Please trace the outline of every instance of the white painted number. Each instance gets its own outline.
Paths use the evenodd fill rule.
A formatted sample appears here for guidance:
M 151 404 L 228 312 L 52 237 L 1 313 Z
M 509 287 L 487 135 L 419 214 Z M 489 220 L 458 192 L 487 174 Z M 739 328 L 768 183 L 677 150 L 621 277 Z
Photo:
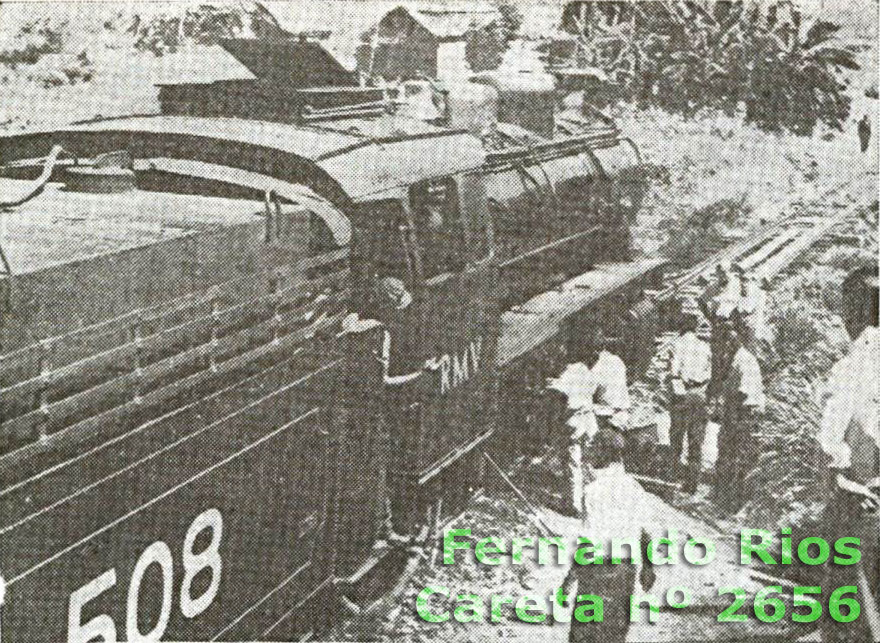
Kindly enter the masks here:
M 68 643 L 85 643 L 99 638 L 107 643 L 116 643 L 116 629 L 111 617 L 107 615 L 98 615 L 83 625 L 81 621 L 82 609 L 85 604 L 112 587 L 116 584 L 116 570 L 112 568 L 72 593 L 69 600 L 68 625 Z
M 161 541 L 157 541 L 150 545 L 139 558 L 134 568 L 128 591 L 126 617 L 126 633 L 128 642 L 146 642 L 159 641 L 164 633 L 170 619 L 173 587 L 173 566 L 172 555 L 168 545 Z M 141 582 L 147 568 L 154 563 L 161 569 L 163 588 L 160 614 L 154 627 L 148 634 L 141 634 L 138 625 L 138 611 Z
M 218 510 L 210 509 L 197 517 L 190 527 L 186 535 L 183 548 L 183 559 L 184 575 L 181 588 L 180 608 L 185 617 L 193 618 L 203 612 L 213 601 L 219 589 L 222 561 L 219 552 L 223 523 L 222 516 Z M 207 589 L 197 598 L 192 598 L 192 583 L 197 574 L 203 570 L 209 570 L 211 574 L 211 582 Z M 212 530 L 208 546 L 199 553 L 193 553 L 193 547 L 199 534 L 208 529 Z
M 136 562 L 129 584 L 126 607 L 126 641 L 149 642 L 161 640 L 170 621 L 173 597 L 173 557 L 169 547 L 164 541 L 156 541 L 146 548 Z M 223 520 L 220 511 L 212 508 L 197 516 L 188 529 L 184 539 L 182 554 L 183 577 L 180 598 L 180 611 L 186 618 L 193 618 L 206 610 L 217 596 L 221 579 L 222 561 L 219 550 L 222 536 Z M 87 643 L 99 640 L 105 643 L 117 643 L 116 627 L 111 616 L 103 613 L 82 624 L 82 612 L 86 604 L 116 585 L 116 569 L 110 569 L 72 593 L 69 600 L 68 621 L 68 643 Z M 151 565 L 159 566 L 162 582 L 161 607 L 154 624 L 147 634 L 139 630 L 139 607 L 140 591 L 144 576 Z M 210 573 L 210 583 L 203 593 L 196 597 L 191 596 L 194 579 L 203 573 Z M 198 552 L 194 551 L 199 535 L 210 529 L 207 545 Z

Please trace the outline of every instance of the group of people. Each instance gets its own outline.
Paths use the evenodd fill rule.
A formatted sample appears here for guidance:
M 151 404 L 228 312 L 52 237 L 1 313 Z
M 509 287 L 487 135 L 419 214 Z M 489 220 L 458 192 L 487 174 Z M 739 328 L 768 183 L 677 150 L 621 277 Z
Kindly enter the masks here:
M 852 623 L 840 623 L 826 616 L 820 623 L 823 641 L 880 640 L 880 598 L 877 556 L 880 545 L 880 373 L 880 331 L 878 327 L 878 278 L 876 266 L 854 271 L 843 283 L 844 321 L 853 343 L 848 354 L 834 367 L 827 385 L 827 396 L 817 440 L 827 459 L 824 467 L 831 482 L 823 518 L 829 542 L 841 537 L 858 537 L 861 543 L 862 561 L 854 566 L 828 565 L 824 570 L 827 587 L 858 586 L 864 618 Z M 746 474 L 757 462 L 759 440 L 756 430 L 765 406 L 757 327 L 756 308 L 744 295 L 743 272 L 728 273 L 723 265 L 718 272 L 725 275 L 698 301 L 687 302 L 682 311 L 680 332 L 673 344 L 668 376 L 670 392 L 670 440 L 677 463 L 681 460 L 687 436 L 687 463 L 681 476 L 682 491 L 695 491 L 701 469 L 701 449 L 712 406 L 721 405 L 717 463 L 719 502 L 734 511 L 744 503 Z M 568 403 L 570 496 L 566 510 L 582 520 L 586 533 L 645 540 L 653 526 L 648 497 L 622 463 L 627 448 L 625 428 L 630 404 L 624 362 L 610 351 L 602 330 L 594 329 L 585 339 L 579 361 L 567 366 L 561 375 L 547 383 L 550 389 L 564 393 Z M 637 565 L 573 566 L 571 573 L 583 593 L 601 586 L 606 599 L 606 618 L 601 627 L 571 620 L 570 641 L 625 641 L 629 626 L 628 601 L 637 577 L 647 591 L 655 574 L 644 560 L 639 574 Z M 706 317 L 713 330 L 709 341 L 698 335 L 700 314 Z M 592 474 L 585 483 L 587 466 Z
M 688 437 L 685 472 L 682 478 L 682 492 L 691 493 L 697 490 L 702 466 L 702 452 L 709 418 L 717 419 L 720 425 L 717 442 L 716 474 L 726 484 L 718 489 L 718 504 L 736 512 L 746 500 L 746 475 L 759 456 L 758 429 L 765 405 L 762 363 L 772 355 L 771 333 L 765 319 L 767 284 L 738 265 L 718 264 L 714 283 L 697 299 L 683 302 L 679 335 L 673 343 L 670 356 L 669 387 L 670 440 L 676 462 L 684 458 L 684 437 Z M 701 318 L 707 320 L 710 330 L 708 341 L 698 333 Z
M 694 493 L 699 483 L 702 464 L 702 448 L 710 415 L 716 415 L 721 421 L 718 442 L 717 471 L 725 481 L 722 503 L 734 510 L 742 506 L 745 495 L 745 480 L 748 469 L 755 461 L 758 441 L 755 435 L 764 407 L 764 394 L 760 358 L 769 351 L 768 332 L 765 319 L 766 287 L 738 266 L 720 265 L 714 283 L 699 300 L 685 300 L 681 309 L 679 333 L 672 344 L 667 381 L 669 390 L 670 440 L 676 476 L 684 493 Z M 574 345 L 574 359 L 558 377 L 548 381 L 548 389 L 562 393 L 567 401 L 568 461 L 570 494 L 566 493 L 567 512 L 579 515 L 583 508 L 584 454 L 590 439 L 602 429 L 611 429 L 625 435 L 629 419 L 630 401 L 625 363 L 611 350 L 611 343 L 601 328 L 593 326 L 582 341 Z M 708 320 L 712 330 L 709 341 L 699 333 L 701 317 Z

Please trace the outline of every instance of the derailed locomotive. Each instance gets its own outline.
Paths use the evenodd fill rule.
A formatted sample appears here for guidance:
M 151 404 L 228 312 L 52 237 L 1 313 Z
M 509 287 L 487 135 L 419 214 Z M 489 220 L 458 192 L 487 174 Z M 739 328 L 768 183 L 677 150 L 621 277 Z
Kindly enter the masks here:
M 339 593 L 355 592 L 381 520 L 383 475 L 374 444 L 383 417 L 397 413 L 410 428 L 413 467 L 403 474 L 424 513 L 441 511 L 426 500 L 449 487 L 466 494 L 478 450 L 497 425 L 498 377 L 595 304 L 626 309 L 656 276 L 656 264 L 606 264 L 627 258 L 630 219 L 642 196 L 636 149 L 607 123 L 582 134 L 492 150 L 466 131 L 405 117 L 384 102 L 360 107 L 347 89 L 336 107 L 330 90 L 320 92 L 324 110 L 301 110 L 286 122 L 180 112 L 94 121 L 51 131 L 10 136 L 0 140 L 3 174 L 0 393 L 0 574 L 3 578 L 2 633 L 21 641 L 280 639 L 298 638 L 327 624 Z M 338 333 L 341 317 L 359 308 L 381 276 L 401 278 L 415 298 L 406 342 L 442 366 L 423 374 L 405 409 L 383 406 L 381 369 L 369 350 L 349 355 Z M 552 319 L 527 310 L 541 298 Z

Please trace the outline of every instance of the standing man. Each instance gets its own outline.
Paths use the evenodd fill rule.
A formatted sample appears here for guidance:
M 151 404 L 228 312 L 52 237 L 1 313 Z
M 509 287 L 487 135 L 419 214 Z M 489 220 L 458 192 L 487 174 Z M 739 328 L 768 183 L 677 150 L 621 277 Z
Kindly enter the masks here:
M 731 317 L 738 306 L 741 295 L 741 284 L 729 264 L 725 262 L 717 265 L 715 271 L 715 280 L 698 300 L 699 307 L 711 326 L 712 379 L 708 389 L 708 395 L 711 399 L 718 395 L 726 367 L 733 349 L 731 345 Z
M 379 415 L 383 417 L 387 433 L 378 436 L 380 457 L 383 465 L 387 495 L 385 507 L 384 536 L 390 541 L 407 542 L 415 529 L 418 518 L 414 513 L 415 501 L 411 479 L 413 472 L 414 441 L 418 437 L 411 434 L 410 408 L 415 401 L 417 381 L 424 370 L 433 366 L 423 359 L 420 348 L 416 340 L 419 327 L 412 305 L 412 297 L 401 280 L 393 277 L 384 277 L 376 281 L 366 320 L 353 313 L 342 321 L 342 332 L 351 336 L 366 335 L 368 331 L 381 330 L 378 347 L 373 350 L 374 359 L 378 361 L 384 387 Z
M 576 580 L 577 592 L 566 591 L 566 595 L 595 594 L 603 597 L 603 621 L 586 623 L 571 619 L 569 641 L 573 643 L 623 643 L 626 639 L 630 624 L 630 597 L 635 589 L 637 575 L 645 592 L 654 585 L 655 574 L 649 560 L 641 558 L 650 540 L 652 528 L 651 499 L 636 480 L 626 472 L 623 464 L 624 438 L 618 431 L 603 428 L 596 433 L 589 445 L 590 463 L 595 479 L 584 488 L 584 510 L 582 514 L 582 532 L 574 536 L 588 536 L 592 542 L 602 549 L 603 564 L 573 564 L 566 580 L 566 590 Z M 632 547 L 632 557 L 617 564 L 611 562 L 610 543 L 612 539 L 628 539 L 639 544 L 638 549 Z
M 572 513 L 579 516 L 582 510 L 583 482 L 583 455 L 586 443 L 601 428 L 606 427 L 621 430 L 626 429 L 630 404 L 625 365 L 621 358 L 607 350 L 607 341 L 601 327 L 595 325 L 588 333 L 584 343 L 574 349 L 581 360 L 568 365 L 561 375 L 548 383 L 549 387 L 567 395 L 570 416 L 566 424 L 571 431 L 569 443 L 569 481 Z
M 860 148 L 862 153 L 866 152 L 869 147 L 871 135 L 871 126 L 867 113 L 859 121 L 857 127 L 857 131 L 860 142 Z
M 412 303 L 413 299 L 402 280 L 394 277 L 383 277 L 376 283 L 376 315 L 385 327 L 380 357 L 383 368 L 383 380 L 385 385 L 384 410 L 389 441 L 386 480 L 388 495 L 388 535 L 391 540 L 405 540 L 415 533 L 419 519 L 415 512 L 417 500 L 414 481 L 417 435 L 413 435 L 412 405 L 416 402 L 418 378 L 429 365 L 423 357 L 418 334 L 420 329 Z
M 773 332 L 766 320 L 767 292 L 769 288 L 769 282 L 753 273 L 743 273 L 741 277 L 742 296 L 738 305 L 738 312 L 743 318 L 745 323 L 750 326 L 760 351 L 764 356 L 769 357 L 773 352 L 772 342 L 773 338 Z
M 849 352 L 833 368 L 828 384 L 829 396 L 825 405 L 818 436 L 819 443 L 829 458 L 831 489 L 823 517 L 832 538 L 853 537 L 860 539 L 861 562 L 851 566 L 827 565 L 825 582 L 828 587 L 850 585 L 858 587 L 862 616 L 852 623 L 843 624 L 826 617 L 822 621 L 823 641 L 880 641 L 880 595 L 878 565 L 878 543 L 880 539 L 880 429 L 878 425 L 880 386 L 878 367 L 880 360 L 880 330 L 878 326 L 878 285 L 877 266 L 852 271 L 843 284 L 844 322 L 853 341 Z
M 707 388 L 712 372 L 712 356 L 709 344 L 697 336 L 698 318 L 695 302 L 685 302 L 682 308 L 680 333 L 672 345 L 669 379 L 670 391 L 670 440 L 677 468 L 681 460 L 685 434 L 688 441 L 686 473 L 682 476 L 682 491 L 689 494 L 696 492 L 701 466 L 701 451 L 708 419 L 707 400 Z
M 723 416 L 718 441 L 718 461 L 717 468 L 721 484 L 716 490 L 723 504 L 734 513 L 741 508 L 745 500 L 745 478 L 759 456 L 758 444 L 756 435 L 759 422 L 764 411 L 765 400 L 763 379 L 759 363 L 755 354 L 754 336 L 750 329 L 737 314 L 732 321 L 731 345 L 732 358 L 721 386 Z

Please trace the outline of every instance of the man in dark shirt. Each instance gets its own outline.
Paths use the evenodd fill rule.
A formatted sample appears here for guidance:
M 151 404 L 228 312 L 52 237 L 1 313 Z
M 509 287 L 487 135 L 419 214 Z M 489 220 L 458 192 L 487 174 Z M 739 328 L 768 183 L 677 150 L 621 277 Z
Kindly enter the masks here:
M 861 152 L 866 152 L 869 147 L 871 135 L 871 126 L 867 115 L 864 115 L 857 125 L 857 130 L 860 143 Z

